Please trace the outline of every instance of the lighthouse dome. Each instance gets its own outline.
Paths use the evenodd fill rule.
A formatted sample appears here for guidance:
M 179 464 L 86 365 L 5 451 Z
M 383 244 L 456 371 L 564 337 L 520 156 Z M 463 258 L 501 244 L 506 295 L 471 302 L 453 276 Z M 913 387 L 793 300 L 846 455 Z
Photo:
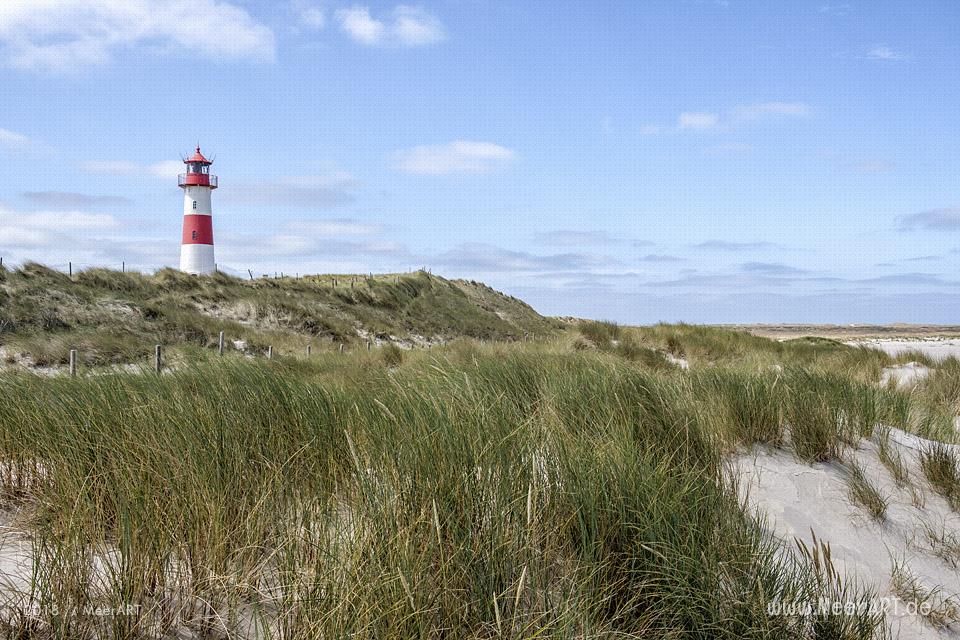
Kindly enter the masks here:
M 191 164 L 196 163 L 209 165 L 213 163 L 205 158 L 202 154 L 199 146 L 197 146 L 194 155 L 189 158 L 184 160 L 184 164 Z

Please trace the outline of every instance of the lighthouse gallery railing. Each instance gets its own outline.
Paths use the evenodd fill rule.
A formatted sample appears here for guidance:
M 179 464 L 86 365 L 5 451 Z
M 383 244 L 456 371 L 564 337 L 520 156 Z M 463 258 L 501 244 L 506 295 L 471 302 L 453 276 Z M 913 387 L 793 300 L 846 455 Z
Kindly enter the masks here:
M 178 174 L 178 184 L 180 187 L 189 186 L 208 186 L 212 188 L 217 188 L 218 184 L 218 179 L 216 175 L 209 174 L 190 173 L 186 174 Z

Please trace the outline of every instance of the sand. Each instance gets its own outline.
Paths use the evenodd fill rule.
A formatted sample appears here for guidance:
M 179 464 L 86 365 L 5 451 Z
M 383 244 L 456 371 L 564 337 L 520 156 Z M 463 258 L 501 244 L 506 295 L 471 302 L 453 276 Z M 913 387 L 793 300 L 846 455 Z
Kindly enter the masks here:
M 13 516 L 6 512 L 0 512 L 0 592 L 4 597 L 8 597 L 12 594 L 17 594 L 29 592 L 32 567 L 32 548 L 29 539 L 13 525 Z
M 887 367 L 882 370 L 880 384 L 886 386 L 891 383 L 900 388 L 913 388 L 931 373 L 931 368 L 916 362 L 909 362 L 909 363 Z
M 836 325 L 826 324 L 741 324 L 739 325 L 715 325 L 719 327 L 745 331 L 759 336 L 783 340 L 813 336 L 842 340 L 865 339 L 911 339 L 915 340 L 934 339 L 943 337 L 960 338 L 960 326 L 956 325 L 895 324 L 881 325 L 859 324 Z
M 908 468 L 913 489 L 897 487 L 889 473 L 880 461 L 876 443 L 865 440 L 848 456 L 862 465 L 866 476 L 889 500 L 885 522 L 877 523 L 860 507 L 851 502 L 847 481 L 847 468 L 840 462 L 810 465 L 797 460 L 785 450 L 757 449 L 736 458 L 735 465 L 743 494 L 749 505 L 765 522 L 770 532 L 792 548 L 796 537 L 811 546 L 811 528 L 819 539 L 830 543 L 836 567 L 843 574 L 874 591 L 878 598 L 887 598 L 889 617 L 894 636 L 907 640 L 923 638 L 960 638 L 960 628 L 936 629 L 921 616 L 908 611 L 909 606 L 892 592 L 891 575 L 894 561 L 904 562 L 926 589 L 941 588 L 944 598 L 960 593 L 960 555 L 948 561 L 937 555 L 946 555 L 947 546 L 931 541 L 925 530 L 960 539 L 960 517 L 927 485 L 919 468 L 918 451 L 929 443 L 921 438 L 891 428 L 890 446 L 899 452 Z
M 901 339 L 883 339 L 861 340 L 847 343 L 847 344 L 872 346 L 880 349 L 894 356 L 906 351 L 918 351 L 935 360 L 940 360 L 950 357 L 960 358 L 960 339 L 952 339 L 942 338 L 940 339 L 925 339 L 921 340 Z

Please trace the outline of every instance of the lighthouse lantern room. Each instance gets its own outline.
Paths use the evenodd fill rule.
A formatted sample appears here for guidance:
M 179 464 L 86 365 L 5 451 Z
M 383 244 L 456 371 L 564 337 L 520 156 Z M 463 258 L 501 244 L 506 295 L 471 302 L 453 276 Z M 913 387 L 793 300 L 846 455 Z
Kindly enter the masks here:
M 187 172 L 179 175 L 178 184 L 184 191 L 183 227 L 181 251 L 180 270 L 187 273 L 201 275 L 213 273 L 215 268 L 212 222 L 211 193 L 218 185 L 217 176 L 210 174 L 210 165 L 213 163 L 202 155 L 198 146 L 195 151 L 194 155 L 184 160 Z

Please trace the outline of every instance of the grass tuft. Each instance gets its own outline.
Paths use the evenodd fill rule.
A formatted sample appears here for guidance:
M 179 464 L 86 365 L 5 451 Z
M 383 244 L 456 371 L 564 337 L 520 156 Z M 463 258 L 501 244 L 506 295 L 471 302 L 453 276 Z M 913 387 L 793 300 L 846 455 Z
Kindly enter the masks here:
M 606 347 L 612 342 L 619 340 L 622 334 L 622 330 L 620 326 L 614 322 L 604 321 L 587 321 L 581 323 L 578 327 L 581 334 L 585 339 L 597 347 Z
M 875 434 L 875 438 L 878 448 L 878 458 L 891 475 L 895 483 L 898 488 L 904 488 L 910 484 L 910 479 L 907 466 L 901 455 L 891 443 L 890 438 L 889 428 L 879 428 Z
M 921 469 L 934 490 L 946 499 L 954 511 L 960 510 L 960 470 L 958 470 L 956 457 L 948 446 L 940 443 L 934 443 L 920 452 Z
M 846 464 L 847 474 L 847 480 L 851 501 L 860 506 L 877 522 L 882 523 L 886 520 L 886 514 L 889 498 L 881 493 L 876 487 L 865 475 L 863 467 L 852 459 Z
M 956 623 L 960 622 L 960 605 L 955 597 L 944 596 L 942 587 L 928 588 L 921 584 L 917 577 L 911 572 L 905 561 L 899 562 L 895 560 L 891 572 L 891 589 L 902 600 L 914 606 L 918 614 L 932 627 L 939 630 L 951 629 Z

